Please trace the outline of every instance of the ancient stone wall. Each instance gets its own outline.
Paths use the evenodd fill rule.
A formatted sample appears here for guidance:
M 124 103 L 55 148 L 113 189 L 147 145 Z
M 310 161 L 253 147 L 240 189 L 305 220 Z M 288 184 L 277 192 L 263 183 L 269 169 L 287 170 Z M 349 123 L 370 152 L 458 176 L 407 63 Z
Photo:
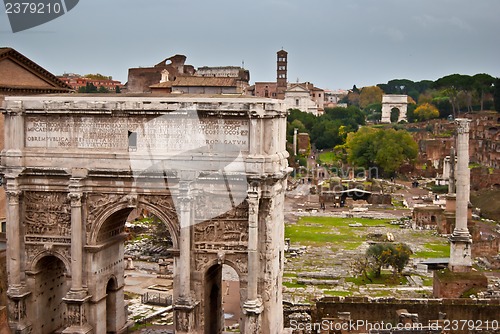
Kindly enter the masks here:
M 439 319 L 440 313 L 446 313 L 446 319 L 453 320 L 467 320 L 498 321 L 498 310 L 500 306 L 500 300 L 455 299 L 404 299 L 400 300 L 392 298 L 344 297 L 325 297 L 317 301 L 312 313 L 312 322 L 319 322 L 323 319 L 329 319 L 338 317 L 339 312 L 349 312 L 351 320 L 361 320 L 373 323 L 384 321 L 386 323 L 397 323 L 398 318 L 395 310 L 407 309 L 409 313 L 416 313 L 420 322 L 424 324 Z

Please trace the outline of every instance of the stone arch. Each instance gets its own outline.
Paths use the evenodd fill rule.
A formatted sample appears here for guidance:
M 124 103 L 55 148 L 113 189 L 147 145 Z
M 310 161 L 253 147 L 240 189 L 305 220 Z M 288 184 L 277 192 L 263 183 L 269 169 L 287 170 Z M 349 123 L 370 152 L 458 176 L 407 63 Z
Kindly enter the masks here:
M 65 267 L 67 277 L 71 277 L 71 267 L 70 260 L 65 255 L 60 253 L 61 252 L 50 250 L 45 250 L 35 255 L 35 256 L 32 260 L 28 267 L 29 267 L 31 272 L 36 272 L 37 270 L 37 266 L 40 260 L 41 260 L 45 257 L 51 256 L 55 257 L 60 260 L 61 260 Z
M 157 206 L 145 201 L 138 201 L 132 204 L 128 201 L 119 201 L 121 202 L 108 204 L 103 213 L 97 217 L 90 232 L 90 237 L 89 244 L 94 245 L 98 244 L 98 239 L 99 233 L 104 225 L 112 216 L 117 214 L 121 211 L 127 212 L 125 219 L 133 209 L 145 209 L 149 211 L 159 218 L 167 227 L 171 235 L 173 246 L 174 248 L 178 248 L 179 242 L 179 225 L 173 217 L 169 216 L 167 212 L 163 211 L 161 207 Z
M 235 270 L 238 276 L 242 282 L 246 282 L 246 278 L 247 274 L 246 272 L 242 272 L 240 268 L 238 266 L 234 260 L 233 262 L 233 260 L 226 258 L 231 256 L 230 254 L 226 254 L 223 260 L 216 258 L 213 259 L 209 261 L 201 268 L 200 272 L 204 274 L 206 274 L 207 270 L 216 265 L 226 265 L 230 267 Z
M 397 122 L 403 121 L 407 121 L 407 115 L 408 95 L 383 95 L 382 100 L 382 114 L 381 123 L 391 123 L 391 111 L 396 107 L 399 111 L 399 116 Z

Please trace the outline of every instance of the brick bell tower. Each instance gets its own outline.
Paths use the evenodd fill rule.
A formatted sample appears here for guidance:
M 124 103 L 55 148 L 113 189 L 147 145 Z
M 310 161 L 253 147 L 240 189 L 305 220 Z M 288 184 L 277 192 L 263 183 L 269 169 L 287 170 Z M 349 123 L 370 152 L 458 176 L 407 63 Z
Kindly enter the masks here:
M 280 99 L 284 99 L 285 97 L 285 92 L 287 88 L 287 55 L 288 53 L 284 50 L 283 49 L 277 52 L 277 98 Z

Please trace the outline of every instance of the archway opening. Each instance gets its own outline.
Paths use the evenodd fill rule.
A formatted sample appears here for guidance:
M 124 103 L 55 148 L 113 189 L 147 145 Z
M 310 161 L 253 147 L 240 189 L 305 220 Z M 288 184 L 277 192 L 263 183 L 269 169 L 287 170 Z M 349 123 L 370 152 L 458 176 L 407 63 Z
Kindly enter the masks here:
M 204 303 L 204 319 L 205 323 L 204 334 L 222 333 L 224 331 L 232 332 L 239 330 L 242 324 L 241 311 L 241 293 L 239 276 L 235 269 L 228 265 L 216 264 L 208 269 L 205 274 Z
M 35 283 L 35 287 L 34 296 L 37 301 L 36 306 L 36 322 L 40 327 L 40 334 L 49 334 L 64 329 L 65 321 L 65 304 L 63 300 L 69 290 L 70 285 L 68 280 L 66 266 L 60 259 L 55 256 L 50 255 L 44 257 L 39 260 L 36 266 Z
M 396 107 L 392 107 L 391 110 L 390 119 L 391 123 L 397 122 L 399 120 L 400 114 L 400 109 Z
M 222 265 L 216 264 L 208 269 L 205 275 L 204 304 L 204 317 L 205 323 L 204 334 L 218 334 L 222 332 L 223 315 L 222 308 Z
M 118 286 L 115 279 L 111 278 L 108 282 L 106 288 L 106 333 L 116 333 L 119 328 L 116 328 L 116 319 L 117 293 L 116 294 Z
M 167 260 L 173 258 L 170 251 L 174 243 L 170 230 L 171 226 L 150 211 L 141 206 L 137 209 L 127 207 L 113 213 L 104 221 L 97 232 L 95 239 L 99 247 L 97 252 L 92 255 L 91 265 L 92 271 L 98 273 L 96 279 L 100 284 L 95 291 L 91 291 L 100 301 L 94 312 L 95 319 L 103 319 L 99 323 L 99 332 L 115 333 L 121 331 L 127 323 L 127 319 L 139 321 L 143 318 L 149 316 L 166 303 L 172 304 L 173 286 L 173 265 L 161 267 L 160 263 L 165 264 L 174 262 Z M 143 307 L 131 307 L 131 305 L 147 304 L 152 305 L 147 314 L 143 314 Z M 162 268 L 169 268 L 171 276 L 163 275 L 170 273 L 161 272 Z M 167 212 L 159 211 L 159 215 L 170 217 Z M 125 310 L 127 303 L 129 312 Z M 158 210 L 152 207 L 152 211 Z
M 222 306 L 224 313 L 224 331 L 233 331 L 238 329 L 242 325 L 241 312 L 241 293 L 239 277 L 235 269 L 230 266 L 224 264 L 222 267 L 223 272 L 222 275 L 222 285 L 223 289 L 222 294 Z

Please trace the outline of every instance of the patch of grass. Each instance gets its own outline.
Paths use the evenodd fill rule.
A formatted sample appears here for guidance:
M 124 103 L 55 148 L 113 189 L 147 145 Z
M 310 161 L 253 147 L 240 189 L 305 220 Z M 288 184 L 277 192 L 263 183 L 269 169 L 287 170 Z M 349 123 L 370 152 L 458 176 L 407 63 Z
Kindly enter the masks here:
M 328 296 L 333 296 L 342 297 L 351 296 L 352 294 L 352 292 L 348 291 L 330 290 L 323 290 L 323 293 Z
M 425 249 L 414 253 L 413 257 L 424 258 L 444 258 L 449 256 L 450 252 L 450 245 L 446 242 L 447 243 L 442 242 L 444 243 L 425 243 L 424 245 Z
M 307 285 L 303 284 L 300 284 L 295 281 L 291 282 L 285 282 L 281 283 L 284 284 L 282 285 L 288 288 L 303 288 Z
M 398 226 L 388 224 L 389 220 L 380 219 L 354 218 L 320 217 L 301 217 L 296 224 L 287 224 L 285 227 L 285 237 L 290 239 L 295 243 L 299 243 L 303 245 L 318 246 L 324 244 L 335 244 L 343 249 L 355 249 L 361 245 L 363 237 L 356 234 L 355 231 L 364 227 L 373 227 L 380 226 L 389 227 L 397 229 Z M 359 223 L 363 225 L 362 227 L 350 227 L 348 224 Z
M 324 152 L 319 154 L 319 158 L 320 163 L 325 164 L 332 164 L 338 160 L 334 152 Z
M 346 277 L 344 281 L 353 283 L 358 286 L 362 285 L 373 284 L 382 284 L 388 286 L 404 285 L 408 283 L 408 282 L 405 276 L 395 276 L 389 273 L 382 273 L 379 277 L 375 277 L 371 272 L 368 276 L 373 281 L 371 282 L 363 276 L 355 277 Z
M 423 281 L 423 286 L 430 287 L 428 286 L 433 286 L 433 279 L 431 278 L 426 277 L 422 279 Z
M 283 273 L 283 277 L 290 277 L 292 278 L 297 277 L 297 273 L 285 272 Z

